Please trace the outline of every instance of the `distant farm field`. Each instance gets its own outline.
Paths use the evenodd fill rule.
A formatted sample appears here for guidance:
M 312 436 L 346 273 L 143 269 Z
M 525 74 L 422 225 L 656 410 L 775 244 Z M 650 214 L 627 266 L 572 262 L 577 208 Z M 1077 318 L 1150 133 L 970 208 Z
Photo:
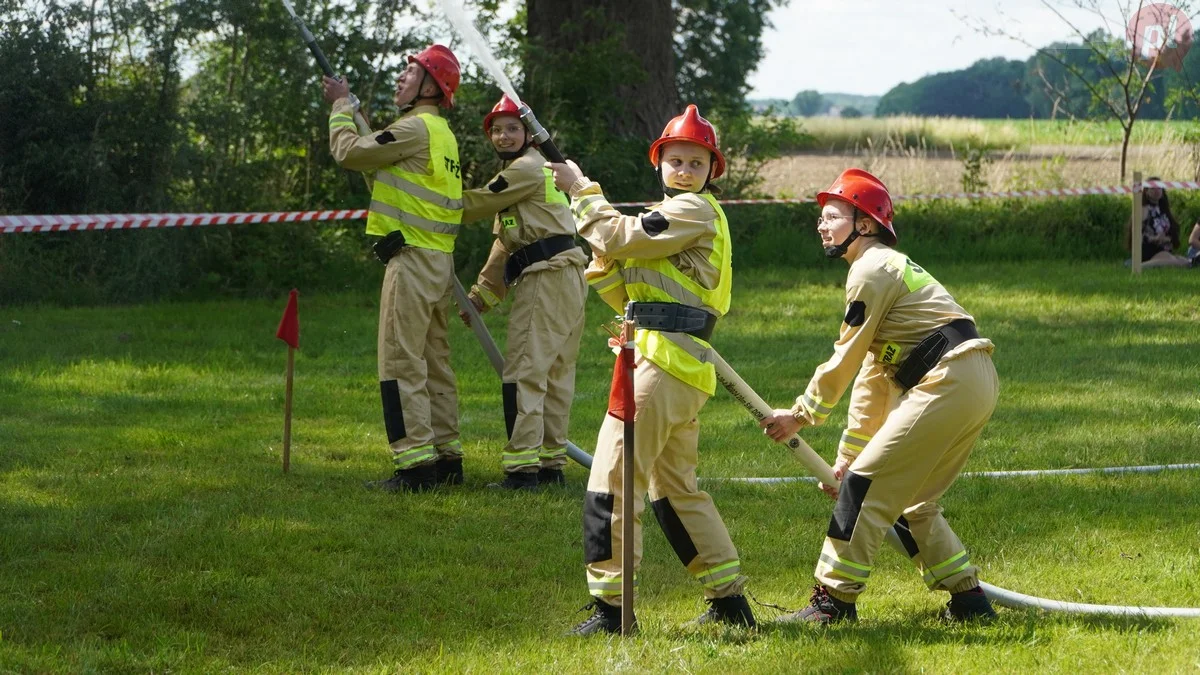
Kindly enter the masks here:
M 1121 126 L 1114 121 L 1073 120 L 996 120 L 903 116 L 848 119 L 829 117 L 813 117 L 800 119 L 804 131 L 813 136 L 809 149 L 819 151 L 844 151 L 868 148 L 912 148 L 962 151 L 968 147 L 984 147 L 994 149 L 1028 151 L 1040 146 L 1119 146 L 1122 138 Z M 1200 142 L 1200 123 L 1150 120 L 1137 122 L 1131 140 L 1132 145 L 1184 145 Z
M 985 120 L 906 117 L 846 119 L 817 117 L 800 120 L 803 131 L 812 137 L 795 153 L 769 162 L 763 172 L 765 193 L 785 197 L 809 196 L 826 186 L 843 168 L 860 167 L 879 175 L 897 195 L 963 190 L 963 177 L 972 151 L 985 153 L 976 175 L 985 190 L 1011 190 L 1119 184 L 1121 131 L 1115 122 L 1036 120 Z M 1147 121 L 1136 124 L 1128 155 L 1128 170 L 1172 180 L 1195 180 L 1200 172 L 1200 126 L 1184 122 Z

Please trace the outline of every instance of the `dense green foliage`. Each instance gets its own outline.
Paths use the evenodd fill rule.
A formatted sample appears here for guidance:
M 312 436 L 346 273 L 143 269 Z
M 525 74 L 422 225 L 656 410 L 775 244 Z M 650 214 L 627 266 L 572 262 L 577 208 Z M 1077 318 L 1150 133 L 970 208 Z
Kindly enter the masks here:
M 148 0 L 52 0 L 30 3 L 0 1 L 0 212 L 29 214 L 256 211 L 362 207 L 368 199 L 361 179 L 336 167 L 327 149 L 327 105 L 321 100 L 318 72 L 277 0 L 181 0 L 165 6 Z M 0 237 L 0 304 L 49 301 L 78 303 L 130 301 L 182 295 L 271 293 L 294 284 L 331 289 L 377 280 L 360 222 L 341 225 L 220 227 L 174 232 L 73 233 Z M 525 44 L 520 15 L 507 25 L 497 22 L 497 3 L 481 1 L 472 5 L 501 58 L 510 64 L 537 62 L 537 71 L 517 73 L 517 86 L 551 102 L 537 112 L 563 148 L 617 199 L 652 198 L 658 187 L 645 158 L 650 138 L 613 137 L 602 116 L 622 113 L 615 95 L 623 81 L 640 76 L 615 38 L 592 42 L 564 58 L 538 58 L 536 45 Z M 726 185 L 729 196 L 754 196 L 762 161 L 799 137 L 792 124 L 751 125 L 744 101 L 746 75 L 759 60 L 766 11 L 782 0 L 678 0 L 675 57 L 687 61 L 674 84 L 719 124 L 733 164 Z M 296 3 L 336 70 L 348 79 L 376 129 L 393 119 L 392 82 L 403 57 L 444 33 L 431 9 L 397 0 L 310 1 Z M 500 167 L 479 123 L 501 93 L 473 67 L 465 50 L 459 52 L 467 69 L 449 120 L 458 133 L 465 184 L 480 186 Z M 486 227 L 472 228 L 460 241 L 459 264 L 478 264 L 487 248 Z M 562 28 L 620 35 L 621 25 L 582 21 Z
M 1097 32 L 1084 41 L 1052 43 L 1024 61 L 997 58 L 981 60 L 965 69 L 928 75 L 911 83 L 902 83 L 884 94 L 876 111 L 878 115 L 908 115 L 983 118 L 1110 118 L 1112 111 L 1107 108 L 1110 103 L 1123 115 L 1128 115 L 1119 81 L 1112 73 L 1125 77 L 1129 68 L 1128 51 L 1120 42 L 1113 43 L 1103 32 Z M 1162 69 L 1154 74 L 1142 100 L 1134 99 L 1138 119 L 1148 120 L 1175 119 L 1197 119 L 1200 115 L 1196 92 L 1200 76 L 1200 50 L 1193 49 L 1186 55 L 1180 70 Z M 1134 72 L 1134 85 L 1139 73 Z
M 291 474 L 279 473 L 284 347 L 273 335 L 284 298 L 70 309 L 0 308 L 0 663 L 0 672 L 509 673 L 806 673 L 1187 672 L 1200 662 L 1200 625 L 1194 620 L 1099 619 L 1003 610 L 992 626 L 945 626 L 934 618 L 946 596 L 928 593 L 907 559 L 882 551 L 860 606 L 860 624 L 820 630 L 766 627 L 757 633 L 682 625 L 705 610 L 698 584 L 685 573 L 647 508 L 638 610 L 643 634 L 631 640 L 566 640 L 560 633 L 587 615 L 579 520 L 586 473 L 571 464 L 566 488 L 535 495 L 496 494 L 483 486 L 499 477 L 505 435 L 499 383 L 468 328 L 451 325 L 452 361 L 458 374 L 468 484 L 417 498 L 369 493 L 360 484 L 390 472 L 375 377 L 376 296 L 368 293 L 302 294 Z M 968 471 L 1177 463 L 1200 443 L 1195 348 L 1200 272 L 1155 269 L 1136 279 L 1112 264 L 927 264 L 995 342 L 1002 397 L 967 466 Z M 1055 600 L 1200 607 L 1200 538 L 1196 502 L 1200 473 L 958 480 L 940 502 L 988 582 Z M 709 478 L 803 475 L 787 451 L 769 443 L 733 398 L 720 391 L 701 412 L 700 476 L 728 524 L 755 597 L 793 609 L 805 601 L 833 503 L 807 483 L 769 486 L 711 482 Z M 737 272 L 732 312 L 719 324 L 713 344 L 769 402 L 786 405 L 829 352 L 845 309 L 844 263 L 797 264 L 773 271 Z M 590 451 L 603 415 L 613 363 L 600 326 L 612 313 L 592 294 L 579 366 L 570 438 Z M 831 460 L 847 405 L 843 399 L 825 426 L 803 432 L 814 448 Z M 494 335 L 505 340 L 505 307 L 487 318 Z M 762 620 L 776 613 L 755 605 Z
M 880 100 L 875 113 L 882 116 L 900 114 L 924 116 L 950 116 L 984 118 L 1028 117 L 1030 110 L 1026 99 L 1027 87 L 1024 81 L 1025 67 L 1024 62 L 993 58 L 978 61 L 967 69 L 929 75 L 911 84 L 903 83 L 890 90 Z

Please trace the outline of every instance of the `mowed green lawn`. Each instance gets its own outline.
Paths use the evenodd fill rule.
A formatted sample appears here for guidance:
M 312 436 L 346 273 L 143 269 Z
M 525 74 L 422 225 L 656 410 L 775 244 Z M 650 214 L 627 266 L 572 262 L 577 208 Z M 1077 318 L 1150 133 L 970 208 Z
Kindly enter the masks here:
M 684 626 L 706 607 L 648 513 L 639 612 L 643 633 L 634 639 L 568 640 L 561 632 L 586 616 L 580 514 L 586 471 L 572 464 L 568 487 L 533 495 L 492 493 L 504 437 L 499 384 L 469 331 L 456 322 L 452 336 L 467 459 L 467 485 L 418 496 L 369 493 L 361 483 L 390 473 L 375 376 L 376 296 L 301 296 L 292 473 L 280 473 L 285 346 L 272 336 L 285 300 L 170 303 L 133 308 L 0 308 L 0 672 L 360 671 L 365 672 L 780 672 L 1193 671 L 1200 667 L 1200 620 L 1089 619 L 1004 610 L 992 626 L 948 626 L 933 618 L 946 596 L 928 592 L 902 556 L 884 550 L 856 626 L 746 630 Z M 1200 461 L 1200 271 L 1151 270 L 1135 281 L 1119 264 L 938 266 L 931 270 L 976 317 L 982 332 L 995 340 L 1003 396 L 967 470 L 1087 467 Z M 960 480 L 943 499 L 946 512 L 989 582 L 1055 600 L 1200 607 L 1200 471 L 1149 475 Z M 844 308 L 841 263 L 816 270 L 739 272 L 733 312 L 720 324 L 715 344 L 769 402 L 786 406 L 828 354 Z M 766 486 L 709 482 L 759 599 L 797 609 L 805 600 L 832 503 L 808 484 Z M 800 476 L 802 469 L 781 447 L 770 444 L 729 396 L 720 391 L 702 413 L 701 476 Z M 572 439 L 590 450 L 602 418 L 612 365 L 600 326 L 611 314 L 592 297 L 579 371 Z M 844 398 L 828 426 L 805 432 L 809 442 L 831 461 L 846 403 Z M 493 334 L 503 340 L 504 314 L 488 316 Z

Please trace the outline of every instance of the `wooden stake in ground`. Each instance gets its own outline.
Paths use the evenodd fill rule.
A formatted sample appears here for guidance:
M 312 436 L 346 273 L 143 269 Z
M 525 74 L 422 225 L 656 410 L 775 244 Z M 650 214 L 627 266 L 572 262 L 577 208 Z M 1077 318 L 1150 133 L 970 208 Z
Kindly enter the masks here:
M 286 375 L 284 422 L 283 443 L 283 472 L 288 473 L 290 466 L 291 420 L 292 414 L 293 390 L 294 353 L 299 347 L 298 340 L 299 334 L 298 311 L 297 301 L 298 293 L 297 289 L 292 289 L 289 294 L 288 302 L 276 333 L 276 337 L 288 344 Z
M 1132 215 L 1130 233 L 1131 267 L 1133 275 L 1140 275 L 1142 271 L 1142 224 L 1143 214 L 1142 185 L 1142 174 L 1138 171 L 1133 172 Z
M 622 336 L 622 347 L 620 355 L 625 374 L 623 398 L 625 402 L 624 416 L 622 497 L 622 552 L 621 571 L 622 589 L 621 634 L 628 637 L 633 631 L 634 609 L 634 577 L 635 573 L 634 560 L 635 543 L 634 539 L 635 483 L 635 420 L 636 408 L 634 396 L 634 336 L 636 324 L 633 314 L 634 303 L 630 302 L 627 307 Z

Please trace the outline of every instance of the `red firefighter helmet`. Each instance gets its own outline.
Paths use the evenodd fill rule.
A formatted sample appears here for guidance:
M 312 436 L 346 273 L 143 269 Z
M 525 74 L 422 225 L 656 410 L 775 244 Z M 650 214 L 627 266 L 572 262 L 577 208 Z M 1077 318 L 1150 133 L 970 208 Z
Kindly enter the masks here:
M 433 44 L 415 55 L 408 56 L 408 62 L 418 62 L 436 83 L 444 95 L 441 105 L 448 108 L 454 106 L 453 97 L 460 83 L 461 71 L 459 62 L 449 48 L 439 44 Z
M 653 166 L 658 167 L 660 160 L 662 146 L 669 142 L 682 141 L 695 143 L 709 149 L 714 155 L 711 179 L 716 179 L 724 173 L 726 165 L 725 158 L 719 149 L 716 129 L 711 123 L 700 115 L 696 105 L 690 103 L 683 114 L 672 119 L 665 127 L 660 138 L 653 142 L 649 151 L 649 157 Z
M 494 118 L 505 115 L 519 118 L 518 105 L 510 99 L 507 95 L 503 95 L 500 100 L 485 117 L 483 121 L 483 128 L 485 132 L 489 134 Z
M 892 200 L 885 185 L 876 177 L 864 170 L 856 168 L 844 170 L 828 189 L 817 194 L 817 202 L 822 208 L 831 197 L 848 202 L 878 222 L 885 230 L 881 236 L 885 244 L 895 246 L 897 239 L 892 220 L 894 215 Z

